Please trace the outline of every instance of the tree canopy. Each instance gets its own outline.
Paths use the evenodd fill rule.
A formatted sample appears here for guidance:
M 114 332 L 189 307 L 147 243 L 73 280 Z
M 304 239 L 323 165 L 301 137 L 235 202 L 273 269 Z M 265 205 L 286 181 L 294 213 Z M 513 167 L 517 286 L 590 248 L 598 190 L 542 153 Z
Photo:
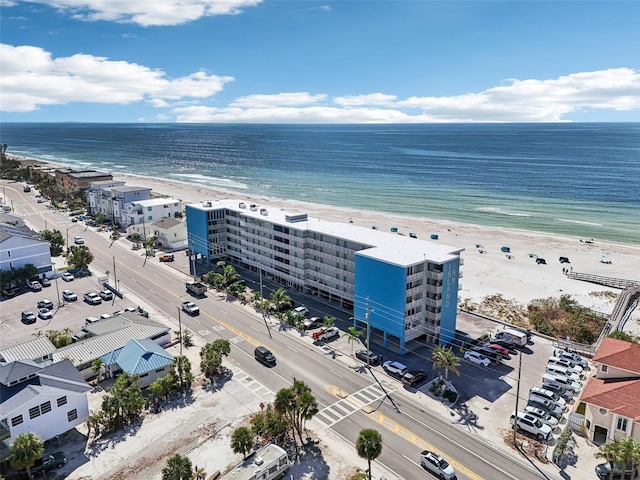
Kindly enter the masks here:
M 362 429 L 356 441 L 356 449 L 359 456 L 367 460 L 368 464 L 368 472 L 369 480 L 372 478 L 371 465 L 372 460 L 374 460 L 381 454 L 383 443 L 381 434 L 376 429 Z
M 32 476 L 30 469 L 35 463 L 37 459 L 41 458 L 44 452 L 44 442 L 39 436 L 32 432 L 19 434 L 14 441 L 10 444 L 9 453 L 9 461 L 12 467 L 18 470 L 25 469 L 28 476 L 31 480 Z

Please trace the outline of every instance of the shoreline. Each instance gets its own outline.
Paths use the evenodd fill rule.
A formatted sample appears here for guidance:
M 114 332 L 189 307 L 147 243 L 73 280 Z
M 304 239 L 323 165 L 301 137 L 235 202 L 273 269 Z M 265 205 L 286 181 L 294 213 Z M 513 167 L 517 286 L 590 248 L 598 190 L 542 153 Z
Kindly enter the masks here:
M 596 240 L 592 243 L 582 242 L 580 238 L 566 235 L 498 227 L 490 227 L 417 217 L 317 204 L 309 201 L 287 200 L 253 194 L 249 191 L 240 193 L 206 185 L 136 174 L 116 172 L 111 172 L 115 180 L 125 181 L 126 185 L 152 188 L 152 193 L 180 199 L 184 203 L 196 203 L 224 198 L 231 198 L 294 212 L 304 211 L 312 217 L 334 222 L 350 223 L 367 228 L 377 226 L 379 230 L 389 232 L 392 225 L 405 234 L 414 233 L 421 239 L 429 241 L 430 234 L 437 233 L 439 238 L 436 242 L 464 249 L 459 304 L 467 301 L 478 304 L 487 297 L 498 294 L 525 307 L 534 299 L 556 297 L 567 294 L 583 305 L 599 312 L 610 314 L 621 290 L 569 279 L 563 272 L 563 268 L 582 273 L 637 280 L 640 272 L 640 245 Z M 547 265 L 538 265 L 530 253 L 546 259 Z M 501 246 L 510 246 L 511 260 L 500 250 Z M 569 257 L 571 264 L 559 264 L 559 256 Z M 67 165 L 32 159 L 52 167 Z M 603 263 L 605 257 L 611 264 Z

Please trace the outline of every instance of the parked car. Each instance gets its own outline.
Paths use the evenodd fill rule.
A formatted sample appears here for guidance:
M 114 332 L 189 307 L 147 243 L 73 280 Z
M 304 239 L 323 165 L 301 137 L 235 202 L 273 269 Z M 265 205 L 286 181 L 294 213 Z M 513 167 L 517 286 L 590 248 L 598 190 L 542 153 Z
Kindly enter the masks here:
M 611 478 L 618 480 L 623 478 L 628 479 L 635 479 L 638 475 L 638 466 L 634 468 L 632 464 L 628 463 L 624 466 L 620 463 L 614 463 L 613 468 L 613 475 L 611 475 L 612 471 L 610 463 L 606 462 L 607 463 L 598 464 L 595 468 L 596 475 L 601 480 L 608 480 Z
M 541 387 L 552 392 L 558 395 L 562 398 L 567 402 L 573 401 L 574 393 L 572 390 L 568 390 L 559 385 L 555 384 L 548 384 Z
M 453 480 L 456 476 L 454 469 L 444 458 L 435 452 L 426 450 L 421 452 L 420 461 L 421 466 L 426 470 L 436 475 L 441 479 L 446 480 Z
M 7 288 L 2 290 L 1 292 L 3 296 L 8 298 L 12 297 L 16 295 L 16 289 L 14 288 Z
M 571 379 L 565 376 L 555 374 L 547 373 L 543 373 L 543 384 L 545 387 L 553 385 L 556 385 L 564 388 L 565 390 L 574 392 L 574 394 L 579 392 L 582 388 L 582 384 Z
M 78 297 L 77 296 L 73 291 L 69 290 L 63 290 L 62 295 L 64 300 L 67 301 L 77 301 Z
M 586 369 L 589 369 L 589 365 L 588 361 L 579 355 L 573 352 L 571 352 L 564 350 L 558 349 L 554 351 L 554 356 L 560 358 L 565 358 Z
M 99 295 L 102 300 L 108 301 L 113 299 L 113 294 L 111 291 L 107 290 L 104 290 L 99 292 Z
M 74 236 L 74 243 L 80 245 L 84 244 L 84 240 L 82 236 Z
M 547 364 L 546 372 L 557 375 L 561 375 L 569 378 L 574 381 L 578 382 L 581 378 L 581 376 L 575 373 L 570 369 L 556 365 L 552 364 Z
M 67 282 L 73 281 L 75 279 L 74 275 L 68 272 L 64 272 L 61 276 L 62 280 L 66 281 Z
M 160 255 L 159 260 L 161 262 L 173 262 L 175 259 L 173 254 L 166 254 L 161 256 Z
M 307 330 L 319 327 L 323 324 L 323 320 L 319 317 L 310 317 L 312 318 L 308 318 L 303 321 L 303 326 L 305 330 Z
M 552 435 L 552 430 L 550 426 L 544 423 L 539 419 L 529 414 L 522 412 L 517 412 L 517 424 L 516 421 L 516 415 L 512 413 L 510 420 L 512 425 L 516 424 L 516 429 L 519 431 L 525 431 L 536 437 L 539 441 L 548 440 Z
M 527 405 L 532 406 L 540 408 L 544 410 L 551 415 L 558 419 L 561 419 L 563 414 L 563 408 L 558 405 L 554 402 L 545 398 L 534 395 L 530 395 Z
M 56 468 L 61 468 L 67 461 L 66 457 L 63 452 L 53 452 L 55 453 L 45 455 L 39 459 L 36 460 L 34 464 L 30 469 L 31 474 L 35 474 L 47 471 Z
M 300 315 L 307 315 L 309 312 L 308 308 L 304 306 L 299 306 L 293 309 L 294 313 Z
M 524 412 L 538 418 L 544 423 L 550 426 L 554 430 L 558 427 L 559 421 L 558 419 L 551 415 L 543 409 L 536 407 L 532 405 L 525 406 Z
M 47 299 L 43 299 L 43 300 L 38 301 L 37 306 L 39 308 L 53 309 L 53 302 Z
M 339 337 L 340 333 L 338 328 L 334 326 L 328 327 L 322 327 L 319 331 L 313 332 L 312 337 L 314 340 L 321 341 L 328 341 Z
M 401 377 L 402 377 L 408 372 L 408 368 L 403 364 L 399 362 L 395 361 L 388 360 L 383 363 L 383 369 L 389 374 L 395 375 Z
M 45 308 L 42 308 L 38 309 L 38 317 L 44 320 L 47 320 L 52 318 L 53 317 L 53 313 L 49 309 Z
M 582 367 L 567 359 L 551 356 L 548 361 L 548 364 L 556 365 L 567 369 L 580 376 L 584 379 L 583 371 Z
M 27 282 L 27 285 L 31 290 L 36 291 L 41 291 L 43 287 L 42 288 L 42 284 L 38 281 L 36 280 L 32 280 Z
M 369 350 L 358 350 L 355 354 L 356 358 L 361 361 L 370 365 L 378 365 L 381 360 L 381 356 L 372 352 Z
M 98 294 L 94 292 L 91 292 L 84 294 L 84 301 L 89 304 L 93 305 L 97 305 L 102 303 L 102 300 Z
M 23 311 L 21 314 L 21 318 L 23 322 L 28 324 L 35 323 L 37 319 L 36 320 L 36 316 L 33 312 L 29 311 Z
M 566 399 L 551 390 L 541 387 L 534 386 L 529 391 L 530 395 L 536 395 L 541 397 L 546 398 L 556 403 L 560 406 L 565 408 L 566 404 Z
M 496 343 L 490 343 L 486 348 L 490 349 L 503 356 L 509 356 L 510 354 L 510 350 Z
M 411 387 L 415 387 L 420 384 L 427 380 L 427 374 L 423 371 L 410 371 L 405 373 L 402 379 L 402 383 L 406 386 Z
M 504 348 L 511 354 L 515 353 L 516 351 L 513 347 L 513 343 L 511 342 L 499 339 L 490 339 L 492 345 L 497 345 Z
M 474 351 L 466 351 L 464 355 L 464 359 L 476 364 L 481 365 L 485 367 L 488 367 L 490 363 L 490 359 L 484 355 L 478 352 Z
M 40 283 L 41 283 L 43 287 L 49 287 L 51 284 L 50 280 L 48 278 L 44 277 L 41 280 L 40 278 Z

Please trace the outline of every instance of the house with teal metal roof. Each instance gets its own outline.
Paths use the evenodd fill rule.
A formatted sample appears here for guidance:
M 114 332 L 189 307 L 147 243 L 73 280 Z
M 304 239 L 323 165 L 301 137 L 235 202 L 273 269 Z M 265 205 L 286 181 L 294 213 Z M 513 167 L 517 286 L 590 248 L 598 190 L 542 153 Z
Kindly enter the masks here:
M 109 376 L 115 377 L 118 374 L 124 372 L 131 376 L 138 376 L 140 379 L 140 384 L 141 388 L 146 388 L 157 379 L 165 376 L 169 373 L 171 365 L 173 361 L 173 356 L 167 352 L 160 346 L 151 339 L 135 339 L 129 341 L 124 347 L 114 350 L 100 357 L 107 370 Z

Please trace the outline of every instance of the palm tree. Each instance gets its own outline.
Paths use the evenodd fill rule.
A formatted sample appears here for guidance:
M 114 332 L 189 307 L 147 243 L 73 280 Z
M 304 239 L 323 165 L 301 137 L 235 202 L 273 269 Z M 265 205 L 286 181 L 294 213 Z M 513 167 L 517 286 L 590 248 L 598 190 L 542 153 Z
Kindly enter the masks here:
M 360 432 L 356 442 L 356 449 L 359 456 L 366 459 L 368 463 L 368 476 L 369 480 L 372 478 L 371 467 L 371 461 L 376 459 L 381 454 L 382 448 L 382 436 L 376 429 L 362 429 Z
M 100 358 L 96 358 L 92 363 L 92 372 L 97 374 L 98 376 L 98 381 L 99 383 L 102 379 L 102 375 L 105 369 L 106 368 L 102 359 Z
M 327 315 L 323 317 L 323 326 L 326 327 L 331 327 L 335 325 L 335 317 Z
M 201 349 L 200 354 L 201 361 L 200 366 L 201 371 L 207 376 L 211 376 L 215 373 L 217 373 L 222 363 L 223 356 L 228 356 L 230 352 L 230 341 L 223 339 L 219 339 L 207 344 Z
M 232 265 L 225 265 L 222 273 L 223 285 L 225 289 L 240 278 L 240 276 Z
M 609 463 L 610 467 L 610 471 L 609 480 L 613 480 L 614 466 L 615 463 L 622 463 L 623 449 L 619 442 L 609 442 L 604 444 L 599 447 L 599 451 L 595 454 L 596 458 L 603 458 Z
M 630 461 L 632 466 L 631 472 L 635 472 L 636 468 L 640 463 L 640 444 L 633 437 L 628 437 L 622 441 L 624 446 L 625 452 L 626 461 Z
M 140 247 L 139 246 L 143 239 L 142 235 L 138 233 L 135 233 L 131 235 L 131 241 L 133 241 L 136 247 Z
M 450 370 L 460 377 L 460 373 L 458 368 L 460 361 L 453 351 L 451 347 L 447 348 L 442 346 L 436 346 L 431 357 L 435 367 L 439 369 L 442 368 L 445 370 L 445 379 L 448 379 L 448 373 Z
M 33 478 L 30 469 L 34 464 L 37 459 L 41 458 L 44 452 L 44 441 L 34 433 L 30 432 L 21 434 L 10 444 L 9 453 L 9 460 L 12 467 L 18 470 L 25 469 L 29 479 Z
M 203 467 L 201 467 L 195 466 L 194 470 L 193 471 L 193 477 L 191 477 L 195 480 L 205 480 L 206 476 L 206 472 Z
M 243 458 L 246 459 L 246 454 L 250 452 L 253 447 L 255 441 L 254 436 L 251 430 L 247 427 L 239 427 L 233 431 L 231 441 L 231 446 L 234 453 L 239 453 L 243 454 Z
M 185 390 L 190 388 L 194 378 L 193 374 L 191 372 L 191 364 L 188 358 L 184 356 L 179 356 L 174 358 L 171 367 L 171 376 L 177 384 L 180 390 Z
M 346 333 L 348 338 L 348 343 L 351 344 L 351 355 L 353 355 L 353 343 L 357 342 L 359 339 L 363 334 L 363 332 L 358 330 L 354 327 L 350 326 L 347 331 Z
M 162 480 L 190 480 L 193 474 L 192 465 L 188 457 L 176 454 L 169 458 L 166 465 L 162 470 Z
M 280 316 L 280 310 L 283 305 L 288 303 L 292 300 L 287 294 L 286 290 L 282 288 L 278 288 L 278 289 L 272 292 L 270 298 L 271 302 L 272 302 L 275 309 L 276 315 Z

